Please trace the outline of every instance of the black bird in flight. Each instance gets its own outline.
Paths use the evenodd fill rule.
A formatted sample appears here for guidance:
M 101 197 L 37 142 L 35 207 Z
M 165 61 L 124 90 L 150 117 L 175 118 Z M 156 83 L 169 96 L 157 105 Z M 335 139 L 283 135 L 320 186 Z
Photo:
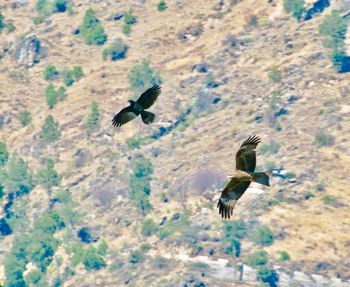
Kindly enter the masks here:
M 119 127 L 128 122 L 132 120 L 141 114 L 142 121 L 146 124 L 149 124 L 153 122 L 155 118 L 155 114 L 154 114 L 145 110 L 152 106 L 158 97 L 161 91 L 161 86 L 155 85 L 150 88 L 143 93 L 141 95 L 137 101 L 131 100 L 127 101 L 131 104 L 128 107 L 124 108 L 117 114 L 113 117 L 112 124 L 117 127 Z

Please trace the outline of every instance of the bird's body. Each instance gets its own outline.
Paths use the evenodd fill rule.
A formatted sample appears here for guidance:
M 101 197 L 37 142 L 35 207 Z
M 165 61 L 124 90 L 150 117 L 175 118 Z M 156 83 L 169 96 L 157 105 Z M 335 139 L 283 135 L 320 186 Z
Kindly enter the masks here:
M 145 124 L 149 124 L 153 122 L 156 116 L 152 113 L 145 110 L 150 108 L 156 100 L 162 90 L 159 86 L 155 85 L 147 90 L 142 94 L 137 101 L 131 100 L 127 101 L 131 104 L 129 106 L 123 109 L 117 114 L 113 117 L 112 124 L 117 127 L 119 127 L 124 124 L 128 122 L 141 115 L 142 120 Z
M 222 192 L 221 196 L 218 203 L 219 212 L 223 218 L 229 218 L 233 214 L 233 210 L 236 203 L 248 188 L 251 182 L 257 182 L 261 184 L 269 186 L 269 178 L 270 172 L 255 172 L 256 160 L 256 156 L 255 149 L 259 142 L 260 142 L 260 138 L 253 136 L 244 141 L 236 155 L 236 168 L 232 175 L 229 176 L 230 182 L 226 186 Z

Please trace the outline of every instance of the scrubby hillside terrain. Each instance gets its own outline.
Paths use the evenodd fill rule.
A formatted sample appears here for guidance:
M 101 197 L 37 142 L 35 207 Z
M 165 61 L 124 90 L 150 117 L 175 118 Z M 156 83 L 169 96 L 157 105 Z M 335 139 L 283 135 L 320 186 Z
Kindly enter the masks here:
M 346 41 L 349 1 L 253 1 L 170 0 L 124 1 L 5 0 L 0 3 L 0 200 L 0 284 L 8 286 L 350 286 L 350 221 L 349 217 L 350 131 L 349 48 Z M 235 154 L 242 141 L 254 133 L 262 138 L 257 153 L 257 170 L 273 170 L 270 189 L 253 184 L 236 206 L 233 220 L 222 220 L 216 207 L 225 179 L 235 166 Z M 161 84 L 162 94 L 150 110 L 158 116 L 152 125 L 144 125 L 139 118 L 117 129 L 111 125 L 112 116 L 151 84 Z

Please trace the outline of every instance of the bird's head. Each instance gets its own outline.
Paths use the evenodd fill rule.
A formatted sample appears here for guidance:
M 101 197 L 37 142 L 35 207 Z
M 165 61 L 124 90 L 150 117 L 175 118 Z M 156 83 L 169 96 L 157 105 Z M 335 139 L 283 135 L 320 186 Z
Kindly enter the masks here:
M 135 101 L 134 100 L 128 100 L 128 101 L 132 107 L 133 105 L 134 107 Z

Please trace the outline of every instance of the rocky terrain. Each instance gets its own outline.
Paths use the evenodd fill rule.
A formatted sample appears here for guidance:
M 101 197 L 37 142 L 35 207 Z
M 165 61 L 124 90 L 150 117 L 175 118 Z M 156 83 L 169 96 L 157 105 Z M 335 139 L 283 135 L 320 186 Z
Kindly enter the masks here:
M 341 46 L 349 52 L 348 32 L 337 45 L 328 43 L 321 27 L 337 10 L 346 27 L 349 1 L 331 1 L 309 19 L 302 17 L 298 20 L 286 10 L 284 1 L 166 0 L 166 8 L 156 0 L 108 1 L 63 1 L 5 0 L 0 3 L 4 26 L 0 33 L 0 142 L 6 146 L 8 157 L 0 145 L 0 200 L 2 207 L 0 215 L 0 283 L 6 286 L 344 286 L 350 286 L 350 231 L 348 182 L 350 171 L 350 104 L 349 75 L 346 71 L 348 57 L 343 55 L 341 67 L 335 65 L 331 54 Z M 257 170 L 274 170 L 270 189 L 253 184 L 237 204 L 232 221 L 220 219 L 216 205 L 226 178 L 235 165 L 235 154 L 242 141 L 252 134 L 259 135 L 263 140 L 258 149 Z M 137 119 L 118 129 L 111 126 L 111 117 L 146 86 L 133 78 L 145 79 L 146 85 L 156 80 L 162 85 L 162 94 L 151 109 L 157 116 L 155 123 L 147 126 Z M 86 14 L 90 7 L 98 19 L 94 25 L 103 25 L 105 38 L 102 34 L 89 38 Z M 113 60 L 113 43 L 120 38 L 125 45 Z M 48 171 L 51 159 L 57 174 L 42 177 L 44 166 Z M 18 167 L 18 157 L 28 164 L 28 175 Z M 302 16 L 318 1 L 305 1 Z M 147 72 L 132 77 L 132 71 L 141 65 Z M 54 65 L 58 72 L 47 72 L 48 65 Z M 83 75 L 74 72 L 80 66 Z

